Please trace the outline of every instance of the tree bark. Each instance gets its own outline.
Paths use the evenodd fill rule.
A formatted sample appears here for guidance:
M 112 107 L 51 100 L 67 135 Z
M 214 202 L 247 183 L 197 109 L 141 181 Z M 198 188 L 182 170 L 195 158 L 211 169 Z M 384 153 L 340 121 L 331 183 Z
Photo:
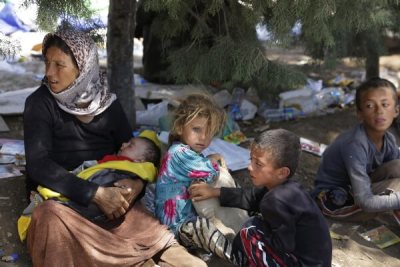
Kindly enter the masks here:
M 111 91 L 115 92 L 128 118 L 129 122 L 134 130 L 136 122 L 135 109 L 133 75 L 133 41 L 135 25 L 135 15 L 136 1 L 128 0 L 110 0 L 108 19 L 107 44 L 107 72 L 108 84 Z
M 377 51 L 374 51 L 374 49 L 370 49 L 369 52 L 366 57 L 366 61 L 365 65 L 366 71 L 366 80 L 367 80 L 374 77 L 378 77 L 379 75 L 379 55 Z

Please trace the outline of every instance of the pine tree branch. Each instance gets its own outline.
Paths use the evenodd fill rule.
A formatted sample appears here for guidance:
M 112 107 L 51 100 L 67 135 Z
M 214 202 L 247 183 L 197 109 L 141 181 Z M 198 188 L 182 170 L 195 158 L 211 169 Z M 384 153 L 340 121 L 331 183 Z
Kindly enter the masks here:
M 183 3 L 189 14 L 191 15 L 198 21 L 205 31 L 206 32 L 212 35 L 213 38 L 217 37 L 216 33 L 215 35 L 214 33 L 202 19 L 187 5 L 185 1 L 183 1 Z

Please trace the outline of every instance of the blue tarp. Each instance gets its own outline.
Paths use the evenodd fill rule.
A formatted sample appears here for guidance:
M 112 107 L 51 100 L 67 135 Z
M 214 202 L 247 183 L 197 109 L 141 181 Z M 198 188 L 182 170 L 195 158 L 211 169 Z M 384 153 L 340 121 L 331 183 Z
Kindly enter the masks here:
M 6 35 L 8 35 L 14 32 L 19 31 L 27 32 L 31 30 L 28 26 L 24 25 L 23 22 L 19 19 L 14 10 L 14 5 L 8 2 L 0 12 L 0 32 Z
M 68 24 L 69 24 L 75 28 L 76 28 L 83 31 L 88 31 L 96 29 L 107 28 L 107 17 L 96 16 L 94 17 L 89 19 L 85 19 L 73 17 L 69 17 L 68 20 Z

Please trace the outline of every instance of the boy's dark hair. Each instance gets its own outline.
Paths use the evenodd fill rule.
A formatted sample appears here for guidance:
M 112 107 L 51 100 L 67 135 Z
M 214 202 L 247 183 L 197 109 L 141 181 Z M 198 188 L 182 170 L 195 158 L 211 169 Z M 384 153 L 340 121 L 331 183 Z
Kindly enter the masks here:
M 257 149 L 268 151 L 270 153 L 272 162 L 273 162 L 276 168 L 286 167 L 290 169 L 290 175 L 286 178 L 290 178 L 295 172 L 297 168 L 301 152 L 301 148 L 300 141 L 299 137 L 293 133 L 287 130 L 283 129 L 276 129 L 263 132 L 254 139 L 253 143 L 253 147 Z
M 363 83 L 357 88 L 356 93 L 355 99 L 357 110 L 361 110 L 361 98 L 364 93 L 370 90 L 375 90 L 381 88 L 387 88 L 391 89 L 393 93 L 393 97 L 395 101 L 395 104 L 398 105 L 398 98 L 397 91 L 395 85 L 391 82 L 385 79 L 383 79 L 379 77 L 375 77 L 368 80 Z
M 73 53 L 69 46 L 59 37 L 53 34 L 43 43 L 42 54 L 45 58 L 48 49 L 51 47 L 55 47 L 59 49 L 63 52 L 71 57 L 77 69 L 79 69 L 77 62 Z
M 143 140 L 146 144 L 146 148 L 144 158 L 145 156 L 145 161 L 147 161 L 153 163 L 156 168 L 158 168 L 160 164 L 161 153 L 161 149 L 151 140 L 148 138 L 140 136 L 136 137 L 139 138 Z

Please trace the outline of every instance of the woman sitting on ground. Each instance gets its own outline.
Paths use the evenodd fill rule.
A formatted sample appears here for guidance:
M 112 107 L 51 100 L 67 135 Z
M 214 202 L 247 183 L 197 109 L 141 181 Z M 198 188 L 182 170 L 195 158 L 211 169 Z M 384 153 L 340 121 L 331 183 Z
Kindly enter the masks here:
M 81 179 L 69 172 L 86 160 L 99 159 L 105 155 L 117 152 L 122 143 L 130 139 L 132 131 L 125 115 L 115 95 L 108 90 L 99 71 L 97 50 L 94 41 L 82 32 L 64 29 L 45 36 L 43 43 L 43 52 L 46 68 L 42 85 L 28 97 L 25 107 L 24 118 L 24 127 L 27 168 L 27 183 L 29 192 L 38 185 L 49 188 L 76 202 L 87 206 L 91 203 L 95 203 L 110 221 L 108 227 L 100 226 L 90 221 L 71 209 L 53 200 L 44 201 L 34 209 L 27 237 L 27 245 L 34 266 L 138 266 L 152 259 L 162 266 L 207 266 L 201 260 L 191 255 L 177 243 L 172 234 L 142 207 L 136 199 L 141 193 L 146 183 L 139 178 L 123 180 L 124 187 L 113 186 L 103 187 L 89 181 Z M 118 218 L 119 224 L 114 223 Z

